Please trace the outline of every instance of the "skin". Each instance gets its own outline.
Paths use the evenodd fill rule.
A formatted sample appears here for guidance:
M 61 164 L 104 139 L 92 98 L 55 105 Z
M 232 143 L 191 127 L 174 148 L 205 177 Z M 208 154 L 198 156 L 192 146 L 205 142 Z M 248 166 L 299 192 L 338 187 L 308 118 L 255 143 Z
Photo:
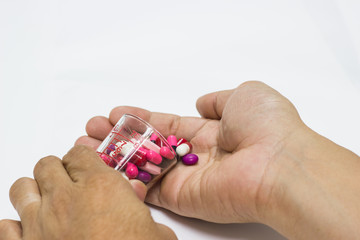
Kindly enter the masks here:
M 290 239 L 356 239 L 360 234 L 358 227 L 360 223 L 360 185 L 356 183 L 360 182 L 360 158 L 350 151 L 339 146 L 308 128 L 301 120 L 294 106 L 278 92 L 261 82 L 246 82 L 235 89 L 210 93 L 198 99 L 197 108 L 202 117 L 181 117 L 174 115 L 150 112 L 143 109 L 131 107 L 117 107 L 110 114 L 109 118 L 95 117 L 89 121 L 86 128 L 88 135 L 78 139 L 76 145 L 84 144 L 96 148 L 123 114 L 130 113 L 138 116 L 147 121 L 166 136 L 172 134 L 190 140 L 193 146 L 193 152 L 199 156 L 199 164 L 192 166 L 185 166 L 180 163 L 149 191 L 145 198 L 147 202 L 170 210 L 180 215 L 221 223 L 261 222 L 270 226 Z M 41 225 L 38 235 L 51 229 L 56 233 L 64 232 L 50 223 L 51 214 L 42 214 L 43 220 L 51 225 L 44 227 L 39 221 L 27 221 L 23 219 L 40 215 L 38 211 L 25 213 L 16 206 L 29 200 L 21 200 L 32 188 L 35 193 L 36 183 L 28 184 L 15 182 L 10 195 L 15 207 L 19 212 L 22 222 L 7 221 L 0 223 L 0 230 L 16 237 L 3 239 L 20 239 L 20 234 L 35 232 L 34 226 Z M 58 205 L 41 205 L 43 213 L 65 209 L 70 205 L 72 210 L 78 211 L 77 228 L 71 227 L 71 213 L 56 219 L 57 223 L 75 236 L 87 232 L 88 222 L 87 214 L 97 212 L 97 208 L 83 209 L 89 203 L 80 206 L 68 201 L 55 201 Z M 129 184 L 118 176 L 118 180 L 122 185 L 118 192 L 128 190 L 127 194 L 118 197 L 129 212 L 134 200 L 137 204 L 135 209 L 146 209 L 139 199 L 145 196 L 146 191 L 143 185 L 136 180 Z M 63 190 L 72 198 L 87 200 L 82 197 L 90 191 L 95 199 L 93 204 L 97 206 L 106 199 L 86 186 L 75 191 Z M 151 233 L 173 238 L 172 231 L 163 227 L 149 227 Z M 118 221 L 128 222 L 135 221 L 130 216 L 122 216 L 119 211 Z M 103 206 L 100 212 L 113 211 L 115 204 Z M 147 214 L 144 225 L 157 226 Z M 96 160 L 95 154 L 88 149 L 83 155 L 84 160 L 92 155 Z M 111 239 L 112 235 L 99 229 L 102 238 Z M 23 189 L 24 195 L 14 194 L 18 189 Z M 113 216 L 105 224 L 111 224 L 117 218 Z M 53 198 L 41 195 L 42 202 Z M 40 190 L 42 182 L 37 180 L 37 174 L 34 174 Z M 67 164 L 62 163 L 71 177 Z M 60 179 L 53 179 L 52 184 L 60 181 Z M 92 228 L 95 237 L 98 229 Z M 101 195 L 106 195 L 106 190 L 100 191 Z M 132 195 L 130 185 L 136 191 Z M 42 172 L 50 179 L 51 175 Z M 91 171 L 86 168 L 82 172 Z M 74 156 L 74 162 L 79 158 Z M 130 200 L 125 195 L 134 198 Z

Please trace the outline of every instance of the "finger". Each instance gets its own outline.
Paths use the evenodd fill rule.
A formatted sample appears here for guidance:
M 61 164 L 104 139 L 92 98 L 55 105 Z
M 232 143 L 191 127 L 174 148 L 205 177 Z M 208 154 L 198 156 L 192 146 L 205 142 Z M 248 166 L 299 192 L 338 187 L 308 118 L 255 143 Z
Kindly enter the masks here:
M 54 156 L 49 156 L 39 160 L 35 167 L 33 172 L 35 180 L 37 181 L 41 194 L 43 195 L 54 190 L 54 188 L 64 187 L 65 188 L 69 186 L 72 182 L 62 163 L 60 159 Z
M 217 119 L 217 120 L 221 119 L 224 108 L 229 97 L 233 94 L 234 90 L 223 90 L 225 91 L 220 91 L 207 94 L 201 97 L 197 100 L 196 107 L 201 116 L 205 118 L 213 119 Z
M 21 240 L 22 238 L 22 229 L 21 224 L 19 221 L 9 220 L 1 220 L 0 223 L 0 240 Z
M 204 126 L 207 121 L 208 120 L 196 117 L 181 117 L 177 115 L 153 112 L 148 111 L 144 109 L 133 107 L 126 106 L 122 106 L 113 109 L 110 114 L 109 118 L 111 123 L 115 125 L 122 115 L 126 113 L 132 114 L 137 116 L 141 118 L 149 123 L 162 134 L 165 136 L 174 135 L 180 138 L 184 138 L 188 140 L 192 139 L 199 130 Z
M 90 147 L 95 150 L 96 150 L 101 143 L 101 141 L 88 136 L 81 136 L 81 137 L 77 139 L 74 145 L 76 146 L 77 145 L 86 145 Z
M 157 223 L 158 228 L 160 232 L 164 239 L 173 240 L 177 240 L 177 238 L 173 230 L 171 229 L 167 226 L 166 225 Z
M 146 188 L 145 184 L 138 180 L 130 180 L 130 183 L 133 189 L 140 200 L 144 202 L 147 192 L 147 186 Z
M 108 118 L 101 116 L 96 116 L 98 117 L 94 117 L 89 120 L 86 126 L 86 131 L 89 136 L 95 139 L 100 140 L 104 140 L 113 127 Z
M 102 161 L 98 155 L 93 149 L 88 146 L 82 145 L 77 145 L 72 148 L 63 158 L 63 165 L 73 181 L 77 182 L 90 174 L 90 175 L 96 172 L 103 171 L 107 171 L 111 169 Z
M 35 180 L 30 178 L 20 178 L 14 183 L 10 189 L 10 200 L 12 204 L 18 213 L 23 224 L 24 232 L 27 225 L 35 220 L 37 216 L 37 213 L 40 207 L 41 203 L 41 197 L 38 186 Z

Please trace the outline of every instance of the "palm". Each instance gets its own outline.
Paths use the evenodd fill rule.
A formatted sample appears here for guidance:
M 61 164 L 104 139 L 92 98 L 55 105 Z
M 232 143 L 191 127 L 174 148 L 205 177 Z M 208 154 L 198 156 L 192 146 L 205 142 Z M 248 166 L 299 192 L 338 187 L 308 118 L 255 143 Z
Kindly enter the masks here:
M 150 122 L 156 128 L 166 136 L 171 134 L 191 140 L 193 147 L 193 152 L 199 156 L 199 164 L 189 167 L 180 163 L 172 170 L 156 185 L 151 189 L 147 196 L 147 201 L 155 205 L 166 208 L 181 215 L 198 218 L 215 222 L 226 222 L 255 221 L 257 214 L 257 201 L 266 201 L 266 193 L 271 191 L 271 179 L 265 179 L 273 157 L 281 146 L 282 140 L 291 133 L 294 123 L 301 122 L 294 107 L 283 97 L 267 87 L 258 91 L 247 91 L 240 93 L 232 92 L 218 93 L 224 95 L 224 99 L 218 100 L 217 109 L 213 110 L 213 104 L 208 104 L 210 98 L 215 96 L 205 96 L 200 105 L 200 113 L 206 118 L 182 118 L 172 115 L 157 113 L 151 113 L 142 109 L 126 107 L 115 108 L 110 115 L 110 123 L 115 124 L 122 114 L 127 112 L 137 115 Z M 90 123 L 88 125 L 88 133 L 101 141 L 112 125 Z M 95 129 L 104 133 L 95 134 Z M 96 128 L 89 126 L 98 124 Z

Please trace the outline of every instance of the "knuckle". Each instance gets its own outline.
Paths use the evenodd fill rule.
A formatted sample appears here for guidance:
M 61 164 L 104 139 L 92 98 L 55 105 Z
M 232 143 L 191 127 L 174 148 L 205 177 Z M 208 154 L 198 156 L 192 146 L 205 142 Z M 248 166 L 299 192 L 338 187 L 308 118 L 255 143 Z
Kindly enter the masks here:
M 253 87 L 260 85 L 263 85 L 264 83 L 260 81 L 256 80 L 248 80 L 250 81 L 246 81 L 242 83 L 238 86 L 238 88 L 242 88 Z
M 9 191 L 10 195 L 10 196 L 14 196 L 14 195 L 24 184 L 29 182 L 34 180 L 32 179 L 27 177 L 24 177 L 17 179 L 12 185 Z
M 47 167 L 46 166 L 54 161 L 58 161 L 59 159 L 58 157 L 50 155 L 50 156 L 45 157 L 39 160 L 35 166 L 34 169 L 34 174 L 36 174 L 42 172 L 43 169 Z
M 84 136 L 86 135 L 80 137 L 75 141 L 74 145 L 76 146 L 79 145 L 83 145 L 86 140 L 88 136 Z
M 70 162 L 73 158 L 83 155 L 85 153 L 91 152 L 94 150 L 90 147 L 85 145 L 77 145 L 70 149 L 70 151 L 63 157 L 63 161 L 66 163 Z

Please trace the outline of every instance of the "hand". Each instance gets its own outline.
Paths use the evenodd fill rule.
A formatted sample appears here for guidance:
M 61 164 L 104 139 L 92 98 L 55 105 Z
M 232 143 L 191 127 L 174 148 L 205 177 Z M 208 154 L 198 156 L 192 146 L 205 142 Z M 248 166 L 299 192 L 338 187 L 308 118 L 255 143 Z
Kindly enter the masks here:
M 149 122 L 165 136 L 172 134 L 190 140 L 193 146 L 193 152 L 199 156 L 199 164 L 192 166 L 185 166 L 180 163 L 164 177 L 162 181 L 151 189 L 145 201 L 164 208 L 184 216 L 193 217 L 215 222 L 227 223 L 234 222 L 262 221 L 264 207 L 271 199 L 271 195 L 277 172 L 273 164 L 285 145 L 288 138 L 305 127 L 293 105 L 285 98 L 277 92 L 264 84 L 259 82 L 248 82 L 232 90 L 222 91 L 209 94 L 202 97 L 197 101 L 197 108 L 203 118 L 193 117 L 181 117 L 174 115 L 150 112 L 142 109 L 130 107 L 117 107 L 111 113 L 109 119 L 102 117 L 96 117 L 90 120 L 87 125 L 87 130 L 89 137 L 81 137 L 76 144 L 87 144 L 96 148 L 123 114 L 130 113 L 138 116 Z
M 146 188 L 140 181 L 131 182 L 137 190 L 137 196 L 129 183 L 117 172 L 105 165 L 93 150 L 84 146 L 76 146 L 65 155 L 62 161 L 58 157 L 51 156 L 41 159 L 34 169 L 34 179 L 22 178 L 15 182 L 10 191 L 10 199 L 21 217 L 21 222 L 6 220 L 0 221 L 0 240 L 16 240 L 25 239 L 29 240 L 70 239 L 169 239 L 177 239 L 172 231 L 168 228 L 153 221 L 149 210 L 139 198 L 145 198 Z

